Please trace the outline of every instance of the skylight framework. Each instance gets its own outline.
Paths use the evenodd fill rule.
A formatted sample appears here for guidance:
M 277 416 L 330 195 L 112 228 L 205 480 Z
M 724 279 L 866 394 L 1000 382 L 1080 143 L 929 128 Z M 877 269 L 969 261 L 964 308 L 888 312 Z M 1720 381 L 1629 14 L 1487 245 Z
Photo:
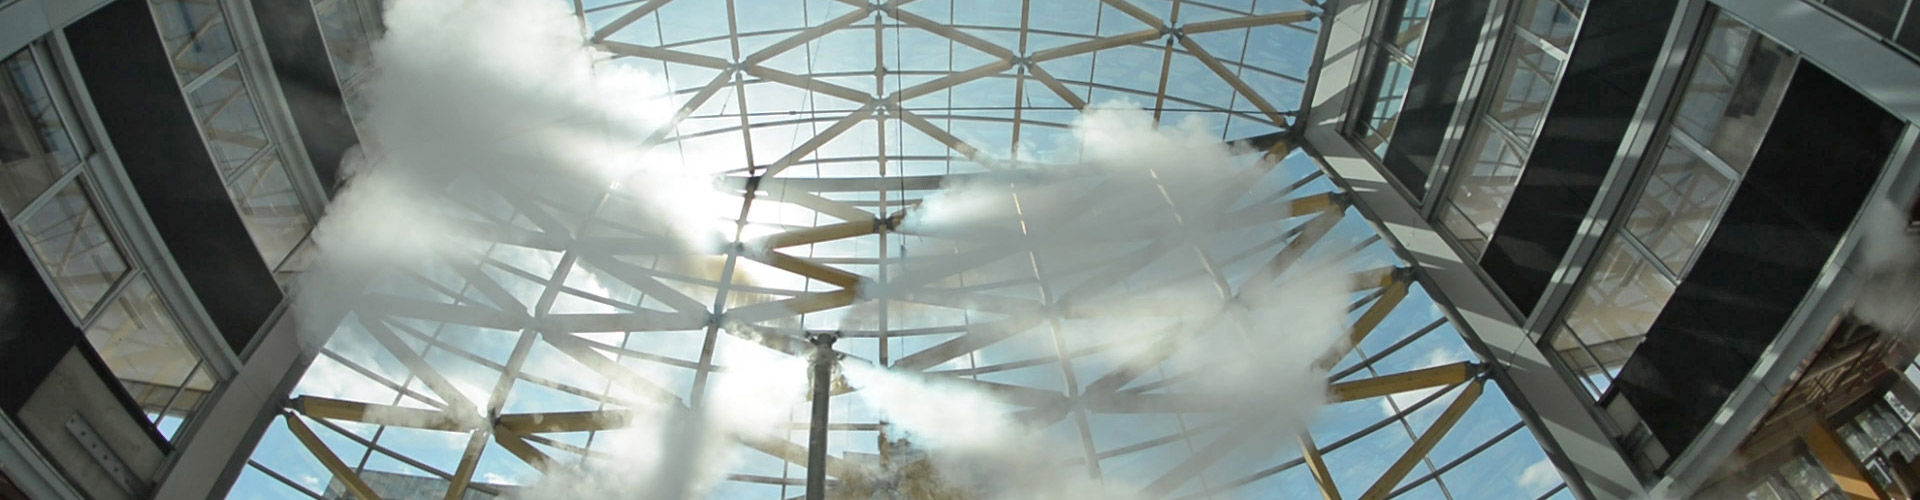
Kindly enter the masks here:
M 508 496 L 559 464 L 608 457 L 601 432 L 627 424 L 635 408 L 659 406 L 701 412 L 712 387 L 744 367 L 743 350 L 807 359 L 809 334 L 836 333 L 846 360 L 989 393 L 1013 415 L 1074 450 L 1065 470 L 1134 485 L 1148 498 L 1571 498 L 1571 494 L 1498 390 L 1488 390 L 1469 350 L 1400 262 L 1295 143 L 1289 129 L 1315 46 L 1318 6 L 1295 2 L 968 1 L 784 2 L 774 6 L 727 1 L 650 0 L 634 2 L 574 2 L 584 30 L 617 64 L 641 66 L 671 79 L 679 112 L 661 139 L 663 151 L 733 151 L 710 159 L 736 165 L 719 184 L 740 201 L 723 216 L 740 228 L 722 252 L 674 256 L 650 230 L 607 215 L 637 201 L 584 179 L 477 174 L 451 180 L 447 197 L 464 208 L 478 250 L 423 269 L 398 269 L 373 277 L 365 300 L 340 312 L 340 323 L 228 497 Z M 1080 157 L 1062 151 L 1080 109 L 1114 101 L 1131 102 L 1165 124 L 1184 123 L 1238 143 L 1245 182 L 1221 194 L 1231 213 L 1204 245 L 1166 245 L 1138 235 L 1100 232 L 1101 221 L 1178 216 L 1178 203 L 1113 198 L 1096 189 L 1042 195 L 1085 209 L 1060 221 L 1023 217 L 1000 229 L 1031 238 L 1082 238 L 1105 242 L 1112 250 L 1068 259 L 906 230 L 901 217 L 943 186 L 1005 170 L 1034 169 Z M 1148 300 L 1165 282 L 1209 280 L 1225 297 L 1302 278 L 1304 262 L 1331 262 L 1351 270 L 1350 348 L 1331 369 L 1332 399 L 1320 422 L 1276 450 L 1241 446 L 1270 429 L 1218 417 L 1236 403 L 1187 397 L 1195 374 L 1170 372 L 1165 361 L 1193 342 L 1213 342 L 1207 327 L 1175 326 L 1149 338 L 1085 339 L 1062 334 L 1063 322 L 1086 321 L 1085 300 Z M 804 494 L 808 428 L 826 426 L 829 497 L 863 498 L 904 474 L 888 429 L 856 390 L 838 387 L 828 422 L 811 422 L 803 404 L 791 409 L 785 438 L 740 438 L 741 457 L 710 498 L 795 498 Z M 1127 366 L 1101 366 L 1084 360 L 1141 345 Z M 1097 173 L 1058 174 L 1093 186 L 1106 180 Z

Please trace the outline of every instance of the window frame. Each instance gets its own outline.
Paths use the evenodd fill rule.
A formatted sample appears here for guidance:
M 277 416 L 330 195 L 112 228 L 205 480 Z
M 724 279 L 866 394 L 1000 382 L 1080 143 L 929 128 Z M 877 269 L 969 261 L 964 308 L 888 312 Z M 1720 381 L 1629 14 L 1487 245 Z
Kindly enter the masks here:
M 1678 127 L 1677 122 L 1690 85 L 1708 48 L 1708 43 L 1724 22 L 1730 21 L 1751 31 L 1753 35 L 1765 39 L 1787 54 L 1784 65 L 1795 68 L 1802 58 L 1800 53 L 1724 10 L 1714 7 L 1702 14 L 1694 31 L 1674 90 L 1660 106 L 1654 130 L 1643 152 L 1632 166 L 1631 182 L 1603 230 L 1595 251 L 1581 268 L 1578 278 L 1572 282 L 1568 299 L 1549 312 L 1536 344 L 1546 351 L 1554 353 L 1550 363 L 1581 390 L 1581 397 L 1601 406 L 1609 404 L 1619 393 L 1611 375 L 1606 376 L 1609 385 L 1595 394 L 1587 382 L 1588 374 L 1574 370 L 1553 343 L 1561 335 L 1570 333 L 1583 352 L 1588 351 L 1584 341 L 1566 322 L 1594 278 L 1594 264 L 1607 256 L 1605 251 L 1617 240 L 1637 259 L 1647 264 L 1678 288 L 1692 270 L 1705 247 L 1717 230 L 1726 211 L 1744 178 L 1745 171 L 1737 172 L 1695 247 L 1690 251 L 1682 270 L 1672 270 L 1628 228 L 1627 222 L 1638 206 L 1664 154 L 1665 146 L 1678 134 L 1683 147 L 1723 174 L 1732 170 L 1724 161 Z M 1758 133 L 1762 138 L 1771 128 L 1775 118 L 1770 116 Z M 1790 85 L 1792 70 L 1775 84 Z M 1765 103 L 1777 109 L 1779 100 Z M 1597 367 L 1597 373 L 1605 373 L 1607 368 Z
M 83 119 L 69 99 L 64 73 L 47 42 L 37 41 L 19 51 L 4 56 L 10 58 L 23 53 L 31 53 L 31 61 L 47 91 L 56 115 L 60 120 L 79 160 L 15 214 L 4 216 L 4 220 L 44 283 L 82 336 L 96 325 L 113 303 L 122 299 L 135 280 L 147 280 L 162 310 L 174 324 L 185 347 L 194 356 L 195 370 L 205 370 L 213 385 L 208 394 L 220 392 L 232 378 L 222 373 L 210 359 L 223 354 L 218 346 L 209 346 L 182 321 L 182 311 L 188 310 L 163 291 L 151 276 L 150 268 L 156 264 L 145 260 L 130 242 L 134 240 L 123 225 L 138 223 L 135 215 L 116 210 L 100 183 L 113 181 L 95 178 L 106 174 L 94 170 L 106 163 L 105 153 L 95 148 L 90 136 L 92 123 Z M 126 269 L 111 283 L 91 308 L 82 315 L 49 272 L 42 257 L 22 230 L 24 223 L 48 207 L 61 191 L 76 187 L 85 198 L 87 208 Z M 159 420 L 150 418 L 143 425 L 174 449 L 190 435 L 191 426 L 199 422 L 197 412 L 177 417 L 182 421 L 170 434 L 161 430 Z M 82 338 L 83 348 L 99 351 L 89 339 Z M 110 372 L 101 375 L 113 377 L 113 384 L 122 384 L 118 374 Z M 128 410 L 145 416 L 144 408 L 134 407 Z M 9 95 L 9 102 L 18 101 Z
M 1481 138 L 1488 137 L 1502 142 L 1502 146 L 1519 152 L 1518 159 L 1522 176 L 1545 123 L 1546 116 L 1559 97 L 1559 89 L 1572 53 L 1578 46 L 1578 36 L 1587 18 L 1584 7 L 1573 13 L 1573 34 L 1564 49 L 1521 25 L 1529 13 L 1521 11 L 1529 4 L 1524 0 L 1506 0 L 1502 7 L 1501 32 L 1493 39 L 1497 46 L 1493 50 L 1467 119 L 1468 130 L 1462 134 L 1433 182 L 1433 197 L 1422 207 L 1424 214 L 1457 249 L 1477 260 L 1483 253 L 1501 224 L 1497 218 L 1489 232 L 1474 239 L 1478 244 L 1470 245 L 1448 225 L 1447 215 L 1454 210 L 1456 190 L 1479 162 Z M 1523 136 L 1492 115 L 1505 99 L 1499 92 L 1522 59 L 1514 56 L 1521 43 L 1526 43 L 1560 62 L 1552 73 L 1551 91 L 1541 105 L 1540 121 L 1531 132 Z M 1561 0 L 1537 0 L 1541 3 L 1558 5 L 1571 11 L 1571 5 Z M 1461 219 L 1473 223 L 1462 214 Z

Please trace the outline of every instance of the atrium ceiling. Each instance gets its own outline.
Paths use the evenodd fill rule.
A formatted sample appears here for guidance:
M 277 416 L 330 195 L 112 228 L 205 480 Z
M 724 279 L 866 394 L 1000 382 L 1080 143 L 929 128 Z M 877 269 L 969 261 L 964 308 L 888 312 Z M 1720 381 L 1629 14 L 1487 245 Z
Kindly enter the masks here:
M 574 498 L 620 494 L 651 498 L 787 499 L 805 496 L 809 429 L 826 428 L 828 498 L 1573 498 L 1556 467 L 1468 345 L 1394 252 L 1290 134 L 1318 49 L 1319 7 L 1299 0 L 894 0 L 887 3 L 717 0 L 429 2 L 397 1 L 349 87 L 366 157 L 313 236 L 319 252 L 292 309 L 317 354 L 251 457 L 228 498 L 383 496 Z M 808 337 L 837 336 L 828 420 L 810 417 Z

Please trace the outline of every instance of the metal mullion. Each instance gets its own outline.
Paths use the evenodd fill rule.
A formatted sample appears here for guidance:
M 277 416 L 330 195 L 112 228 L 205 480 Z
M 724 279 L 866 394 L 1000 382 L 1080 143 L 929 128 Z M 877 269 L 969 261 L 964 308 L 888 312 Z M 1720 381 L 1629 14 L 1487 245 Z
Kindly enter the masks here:
M 173 386 L 174 392 L 161 407 L 157 418 L 150 424 L 157 429 L 161 420 L 167 418 L 184 393 L 189 390 L 186 386 L 192 379 L 194 374 L 204 366 L 205 362 L 196 358 L 194 365 L 188 372 L 186 379 L 180 381 L 178 385 Z M 176 428 L 176 436 L 180 427 L 184 427 L 184 423 L 189 415 L 182 415 L 179 419 L 183 421 L 182 425 Z M 116 378 L 120 378 L 116 372 Z M 168 441 L 174 441 L 170 437 Z
M 278 147 L 270 142 L 267 146 L 263 147 L 233 170 L 231 174 L 222 173 L 222 186 L 230 188 L 237 185 L 249 170 L 258 167 L 269 158 L 277 156 Z M 229 190 L 230 198 L 233 193 Z
M 1394 498 L 1407 492 L 1427 481 L 1432 480 L 1437 482 L 1441 480 L 1440 476 L 1445 473 L 1471 459 L 1476 458 L 1479 454 L 1512 434 L 1525 427 L 1525 423 L 1516 419 L 1515 423 L 1506 429 L 1445 464 L 1433 468 L 1429 473 L 1405 482 L 1405 486 L 1400 487 L 1389 494 L 1388 498 Z M 1431 461 L 1428 466 L 1432 467 Z
M 1914 2 L 1910 0 L 1903 3 L 1901 12 L 1895 19 L 1896 25 L 1893 31 L 1885 38 L 1889 41 L 1898 39 L 1908 26 L 1906 22 L 1909 18 L 1909 16 L 1913 9 Z M 1898 44 L 1889 43 L 1892 45 L 1898 46 Z
M 47 188 L 31 200 L 5 222 L 11 227 L 16 228 L 17 235 L 25 246 L 25 234 L 17 230 L 24 227 L 24 222 L 46 205 L 51 203 L 53 199 L 58 197 L 57 193 L 70 183 L 74 182 L 74 178 L 81 176 L 84 168 L 71 168 L 52 181 Z
M 1534 46 L 1544 52 L 1564 62 L 1570 58 L 1570 51 L 1561 49 L 1529 30 L 1513 27 L 1512 32 L 1513 36 Z
M 251 459 L 247 459 L 245 463 L 255 469 L 307 496 L 316 500 L 325 500 L 325 497 L 318 493 L 310 491 L 306 487 Z
M 1569 325 L 1562 321 L 1565 330 L 1573 335 L 1574 342 L 1592 365 L 1592 369 L 1607 381 L 1608 387 L 1602 388 L 1595 386 L 1587 374 L 1570 366 L 1566 367 L 1569 371 L 1573 371 L 1576 378 L 1591 390 L 1589 398 L 1597 403 L 1610 391 L 1614 384 L 1614 378 L 1612 374 L 1607 372 L 1608 368 L 1605 363 L 1592 351 L 1587 339 Z M 1562 365 L 1568 364 L 1564 358 L 1555 360 Z M 1645 336 L 1644 332 L 1626 338 Z M 1565 351 L 1552 350 L 1559 359 L 1559 353 Z
M 1422 409 L 1452 391 L 1444 389 L 1435 392 L 1395 414 L 1349 434 L 1318 448 L 1322 455 L 1330 453 L 1369 435 L 1391 424 L 1395 421 Z M 1236 488 L 1291 469 L 1304 463 L 1304 457 L 1256 471 L 1242 478 L 1227 482 L 1222 488 Z M 1176 498 L 1175 500 L 1191 500 L 1205 495 L 1193 494 Z
M 75 324 L 83 329 L 97 319 L 118 295 L 143 268 L 127 255 L 120 242 L 124 237 L 118 234 L 109 222 L 104 211 L 94 200 L 99 198 L 92 190 L 88 183 L 82 182 L 80 186 L 87 199 L 86 204 L 107 240 L 104 244 L 111 246 L 122 261 L 125 270 L 108 287 L 85 315 L 81 314 L 49 272 L 49 267 L 37 250 L 25 252 L 32 263 L 56 298 L 68 311 Z M 24 231 L 16 231 L 16 237 L 25 249 L 34 249 Z M 81 182 L 72 179 L 79 177 L 79 169 L 73 169 L 66 182 Z M 49 189 L 49 194 L 65 188 L 56 182 L 56 189 Z M 76 241 L 81 237 L 77 229 L 72 239 Z M 25 214 L 33 213 L 23 209 L 21 219 L 27 218 Z M 85 218 L 76 216 L 76 222 Z
M 192 80 L 182 83 L 180 87 L 184 93 L 190 94 L 214 79 L 218 78 L 221 74 L 234 65 L 240 60 L 242 52 L 237 50 L 226 58 L 212 65 L 201 74 Z
M 1490 11 L 1490 21 L 1501 27 L 1492 36 L 1493 46 L 1485 56 L 1487 71 L 1475 73 L 1480 80 L 1468 86 L 1473 94 L 1467 98 L 1472 104 L 1470 114 L 1484 131 L 1489 123 L 1499 125 L 1497 129 L 1515 150 L 1523 171 L 1541 127 L 1536 125 L 1525 141 L 1492 116 L 1499 103 L 1505 102 L 1505 95 L 1497 92 L 1511 73 L 1511 67 L 1520 63 L 1520 58 L 1514 56 L 1514 37 L 1522 33 L 1535 35 L 1514 23 L 1523 13 L 1518 12 L 1525 4 L 1516 0 L 1504 9 Z M 1467 163 L 1477 162 L 1477 151 L 1467 149 L 1467 143 L 1477 135 L 1469 129 L 1453 142 L 1453 149 L 1435 156 L 1447 159 L 1433 178 L 1439 180 L 1429 191 L 1430 200 L 1422 208 L 1422 216 L 1429 220 L 1440 220 L 1442 206 L 1450 204 L 1453 187 L 1458 185 L 1462 174 L 1454 174 L 1455 167 Z M 1550 78 L 1553 90 L 1542 104 L 1542 123 L 1558 92 L 1559 78 L 1565 70 L 1571 48 L 1563 52 L 1556 47 L 1551 53 L 1560 60 L 1559 68 Z M 1499 225 L 1497 220 L 1493 229 L 1482 238 L 1489 244 Z M 1575 25 L 1576 36 L 1579 28 Z
M 1680 144 L 1691 153 L 1702 160 L 1715 170 L 1731 179 L 1736 186 L 1744 177 L 1742 173 L 1734 169 L 1716 154 L 1692 137 L 1689 133 L 1674 126 L 1670 126 L 1669 133 L 1670 142 L 1676 142 Z M 1658 165 L 1658 159 L 1656 159 L 1654 166 Z M 1651 172 L 1647 177 L 1651 178 Z
M 95 150 L 91 139 L 79 123 L 79 116 L 71 102 L 56 59 L 44 43 L 32 43 L 25 49 L 31 51 L 34 70 L 39 74 L 39 80 L 44 86 L 56 116 L 60 121 L 76 156 L 83 165 Z M 38 141 L 29 141 L 31 149 L 43 147 Z M 79 171 L 80 164 L 61 166 Z M 12 86 L 10 81 L 0 86 Z M 24 114 L 25 106 L 20 108 Z
M 1449 322 L 1444 318 L 1439 318 L 1395 343 L 1384 348 L 1370 356 L 1364 355 L 1355 365 L 1329 375 L 1328 379 L 1336 381 L 1343 379 L 1361 370 L 1366 370 L 1377 377 L 1377 372 L 1373 370 L 1372 365 Z
M 741 206 L 737 216 L 731 245 L 725 252 L 725 258 L 710 311 L 710 318 L 723 318 L 727 311 L 727 302 L 742 249 L 740 245 L 742 234 L 747 223 L 759 178 L 768 174 L 759 172 L 753 153 L 750 124 L 744 113 L 749 110 L 746 100 L 745 74 L 737 75 L 735 95 L 739 108 L 743 114 L 740 119 L 742 130 L 741 134 L 750 178 L 742 196 Z M 697 409 L 702 406 L 719 333 L 720 321 L 709 320 L 686 406 Z M 731 51 L 735 61 L 740 60 L 740 46 L 735 0 L 726 0 L 728 29 Z M 811 98 L 815 89 L 803 88 Z M 871 104 L 865 109 L 872 111 Z
M 1621 146 L 1629 151 L 1615 158 L 1601 184 L 1601 191 L 1576 236 L 1575 243 L 1563 257 L 1543 296 L 1531 310 L 1519 310 L 1523 326 L 1537 343 L 1548 348 L 1556 331 L 1554 323 L 1563 322 L 1592 276 L 1591 267 L 1602 255 L 1607 239 L 1620 232 L 1622 224 L 1612 223 L 1630 215 L 1645 178 L 1650 175 L 1664 145 L 1693 71 L 1687 65 L 1703 50 L 1713 17 L 1702 0 L 1682 0 L 1683 4 L 1671 25 L 1659 57 L 1664 64 L 1658 64 L 1647 91 L 1635 111 L 1636 122 L 1629 127 L 1626 140 Z M 1596 419 L 1604 424 L 1612 420 L 1595 409 Z

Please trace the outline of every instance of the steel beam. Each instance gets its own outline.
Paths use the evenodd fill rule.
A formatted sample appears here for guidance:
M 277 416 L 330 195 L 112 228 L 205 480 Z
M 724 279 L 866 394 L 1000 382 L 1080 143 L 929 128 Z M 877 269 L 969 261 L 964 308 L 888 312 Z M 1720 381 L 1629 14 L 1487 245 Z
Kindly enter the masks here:
M 383 500 L 359 476 L 353 469 L 348 466 L 326 446 L 324 442 L 295 414 L 288 413 L 283 416 L 287 426 L 292 433 L 310 452 L 327 469 L 339 480 L 344 483 L 349 491 L 362 500 Z
M 1841 491 L 1847 498 L 1860 500 L 1888 498 L 1878 485 L 1872 482 L 1862 464 L 1853 458 L 1842 444 L 1837 434 L 1823 422 L 1815 422 L 1803 437 L 1808 449 L 1814 456 L 1822 468 L 1839 487 Z
M 446 403 L 448 412 L 478 415 L 478 408 L 462 393 L 424 359 L 396 336 L 394 332 L 378 319 L 360 313 L 357 318 L 366 331 L 408 369 L 410 374 L 417 378 L 437 395 Z
M 1215 57 L 1196 41 L 1186 36 L 1175 37 L 1186 50 L 1201 62 L 1264 114 L 1275 124 L 1284 126 L 1287 122 L 1275 107 L 1256 92 L 1242 79 Z
M 812 154 L 827 143 L 833 140 L 873 114 L 877 108 L 875 102 L 868 101 L 865 105 L 837 121 L 826 129 L 819 132 L 768 167 L 757 176 L 764 178 L 774 177 L 801 159 Z M 749 68 L 749 72 L 756 71 Z
M 746 245 L 750 248 L 758 248 L 773 249 L 832 241 L 878 233 L 885 227 L 880 220 L 869 217 L 863 221 L 853 221 L 802 228 L 763 237 Z
M 1088 105 L 1084 99 L 1063 85 L 1061 81 L 1057 79 L 1038 64 L 1028 63 L 1027 68 L 1031 75 L 1065 101 L 1076 110 L 1083 109 Z
M 1251 16 L 1232 17 L 1223 19 L 1185 24 L 1181 29 L 1184 34 L 1189 35 L 1200 33 L 1283 24 L 1290 24 L 1310 20 L 1317 16 L 1312 11 L 1302 10 Z
M 478 419 L 462 419 L 443 411 L 349 401 L 308 395 L 293 398 L 288 407 L 299 413 L 312 418 L 351 421 L 379 425 L 451 432 L 464 432 L 479 428 Z
M 450 477 L 448 488 L 443 498 L 447 500 L 463 500 L 467 491 L 478 462 L 484 450 L 490 434 L 485 430 L 476 430 L 470 434 L 468 442 L 462 453 L 461 459 L 456 469 Z
M 1350 348 L 1359 346 L 1364 339 L 1370 335 L 1399 304 L 1407 296 L 1410 284 L 1403 280 L 1397 280 L 1385 287 L 1382 295 L 1352 325 L 1346 345 Z M 1338 357 L 1334 357 L 1331 361 L 1338 361 Z
M 814 335 L 808 340 L 815 346 L 810 360 L 811 412 L 806 470 L 806 500 L 824 500 L 826 496 L 826 469 L 828 441 L 828 425 L 834 366 L 838 354 L 832 349 L 838 338 L 835 334 Z
M 520 435 L 495 427 L 493 434 L 494 441 L 502 447 L 538 471 L 544 473 L 552 468 L 553 461 L 547 454 L 533 447 Z
M 1302 431 L 1298 438 L 1304 459 L 1322 494 L 1323 500 L 1342 500 L 1337 485 L 1328 469 L 1320 451 L 1309 433 Z
M 1019 55 L 998 45 L 954 28 L 897 8 L 889 8 L 888 14 L 904 23 L 927 31 L 999 58 L 1011 60 Z
M 633 372 L 625 366 L 605 357 L 588 345 L 588 341 L 578 339 L 566 334 L 543 334 L 542 337 L 547 343 L 576 361 L 600 373 L 616 383 L 628 387 L 644 397 L 659 403 L 677 405 L 681 403 L 679 397 L 669 390 Z
M 596 42 L 601 41 L 650 13 L 654 12 L 671 0 L 650 0 L 645 3 L 623 14 L 593 33 L 592 40 Z
M 851 305 L 859 299 L 859 292 L 855 289 L 844 289 L 834 291 L 805 293 L 786 299 L 733 308 L 724 312 L 725 322 L 753 323 L 811 313 Z
M 763 48 L 745 57 L 744 62 L 748 64 L 759 64 L 780 54 L 837 30 L 850 26 L 866 17 L 873 10 L 871 6 L 853 11 L 820 25 L 809 28 L 799 33 Z
M 1013 59 L 1001 59 L 964 71 L 941 77 L 905 88 L 888 97 L 889 102 L 902 103 L 941 90 L 947 89 L 991 75 L 1003 72 L 1016 66 Z
M 596 45 L 613 54 L 639 57 L 702 67 L 718 70 L 725 70 L 731 67 L 733 63 L 721 58 L 694 54 L 668 49 L 601 40 Z
M 1055 59 L 1064 58 L 1096 51 L 1154 40 L 1164 36 L 1163 31 L 1156 28 L 1091 40 L 1043 50 L 1031 54 L 1029 60 L 1036 63 Z
M 875 97 L 873 94 L 826 82 L 812 77 L 793 74 L 758 65 L 745 65 L 748 74 L 759 77 L 768 81 L 780 83 L 800 89 L 819 93 L 857 103 L 868 104 L 872 103 Z
M 1101 0 L 1102 3 L 1114 8 L 1131 17 L 1151 27 L 1158 29 L 1167 29 L 1167 23 L 1154 15 L 1126 0 Z
M 1437 417 L 1435 421 L 1385 473 L 1361 496 L 1359 500 L 1383 500 L 1450 430 L 1474 403 L 1482 392 L 1484 379 L 1477 379 L 1466 386 L 1463 392 Z
M 813 262 L 805 258 L 798 257 L 775 251 L 758 253 L 745 253 L 745 257 L 794 274 L 851 290 L 860 287 L 866 279 L 858 274 Z
M 1478 366 L 1469 362 L 1458 362 L 1451 364 L 1370 378 L 1334 384 L 1329 388 L 1329 400 L 1335 403 L 1408 392 L 1423 389 L 1457 384 L 1466 381 L 1481 370 Z
M 980 152 L 978 148 L 968 143 L 949 132 L 933 124 L 925 118 L 907 110 L 903 105 L 892 109 L 901 121 L 917 130 L 942 143 L 965 158 L 979 162 Z
M 495 428 L 522 435 L 542 433 L 554 433 L 599 431 L 623 428 L 633 419 L 635 412 L 626 410 L 593 410 L 589 411 L 526 413 L 503 414 L 495 420 Z

